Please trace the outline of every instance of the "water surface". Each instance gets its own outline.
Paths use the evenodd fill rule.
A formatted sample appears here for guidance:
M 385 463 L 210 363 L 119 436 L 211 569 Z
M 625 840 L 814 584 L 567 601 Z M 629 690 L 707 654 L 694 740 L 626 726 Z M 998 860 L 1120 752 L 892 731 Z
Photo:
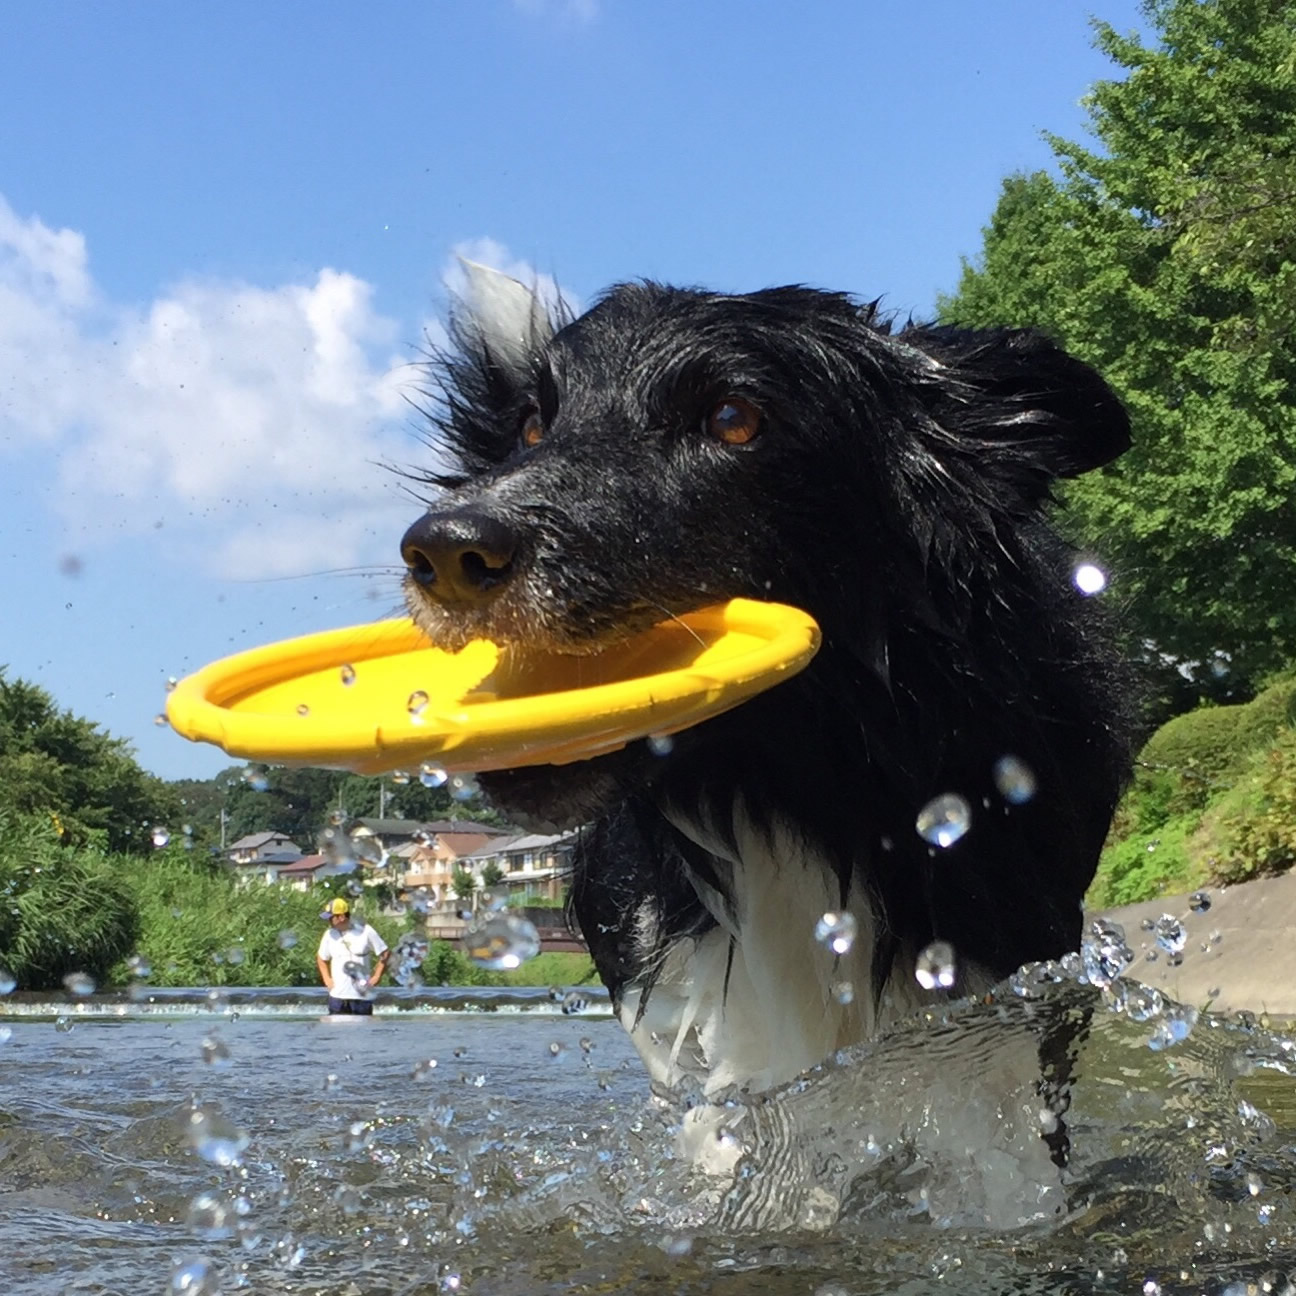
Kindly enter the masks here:
M 1296 1264 L 1296 1045 L 1245 1020 L 1201 1017 L 1176 1040 L 1098 999 L 958 1005 L 825 1066 L 775 1098 L 692 1110 L 696 1094 L 656 1100 L 601 994 L 571 1016 L 544 992 L 444 992 L 394 999 L 374 1021 L 321 1023 L 316 999 L 299 991 L 155 996 L 155 1002 L 7 1002 L 0 1042 L 0 1293 L 254 1292 L 424 1296 L 429 1293 L 710 1293 L 1145 1292 L 1279 1292 Z M 1069 1021 L 1070 1097 L 1053 1101 L 1072 1146 L 1069 1169 L 1057 1173 L 1021 1126 L 1051 1118 L 1023 1065 L 1046 1018 Z M 682 1121 L 690 1137 L 730 1169 L 707 1176 L 677 1155 Z

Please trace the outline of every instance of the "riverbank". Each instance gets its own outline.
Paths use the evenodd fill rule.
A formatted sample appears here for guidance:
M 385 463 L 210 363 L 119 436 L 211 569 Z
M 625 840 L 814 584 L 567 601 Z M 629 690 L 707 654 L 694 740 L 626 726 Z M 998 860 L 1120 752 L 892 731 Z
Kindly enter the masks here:
M 1210 908 L 1197 913 L 1188 895 L 1170 896 L 1104 911 L 1103 915 L 1121 923 L 1136 957 L 1127 974 L 1187 1004 L 1201 1006 L 1210 1001 L 1214 1011 L 1225 1012 L 1246 1011 L 1278 1017 L 1296 1017 L 1296 871 L 1283 875 L 1205 891 Z M 1186 933 L 1180 964 L 1175 965 L 1153 931 L 1144 930 L 1142 924 L 1167 914 L 1181 921 Z

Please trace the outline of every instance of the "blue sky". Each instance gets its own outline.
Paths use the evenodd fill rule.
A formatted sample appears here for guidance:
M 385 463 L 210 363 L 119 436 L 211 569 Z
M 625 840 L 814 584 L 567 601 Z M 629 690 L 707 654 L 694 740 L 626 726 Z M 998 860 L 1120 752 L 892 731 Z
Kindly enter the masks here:
M 379 462 L 415 463 L 425 454 L 402 393 L 415 383 L 419 341 L 443 317 L 455 251 L 531 276 L 551 276 L 578 302 L 618 280 L 642 276 L 737 291 L 793 281 L 854 292 L 924 316 L 977 248 L 1004 174 L 1050 163 L 1041 132 L 1083 134 L 1082 93 L 1112 68 L 1092 47 L 1091 14 L 1126 30 L 1140 25 L 1136 0 L 918 0 L 914 3 L 742 0 L 445 0 L 441 3 L 117 3 L 8 6 L 0 66 L 0 587 L 5 613 L 0 662 L 134 745 L 143 765 L 167 777 L 211 775 L 229 759 L 153 725 L 168 679 L 242 647 L 387 614 L 399 606 L 397 540 L 418 511 Z

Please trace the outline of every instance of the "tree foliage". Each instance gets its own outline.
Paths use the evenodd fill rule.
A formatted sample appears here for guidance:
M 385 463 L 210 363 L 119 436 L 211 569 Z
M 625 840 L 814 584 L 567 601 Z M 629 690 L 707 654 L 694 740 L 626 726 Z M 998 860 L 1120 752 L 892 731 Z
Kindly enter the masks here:
M 1143 8 L 1156 44 L 1096 23 L 1098 45 L 1127 76 L 1097 83 L 1086 99 L 1095 147 L 1049 136 L 1059 171 L 1007 178 L 976 264 L 965 264 L 957 293 L 939 303 L 941 317 L 952 324 L 1038 326 L 1101 370 L 1127 402 L 1134 422 L 1134 447 L 1114 465 L 1069 484 L 1065 495 L 1076 525 L 1110 562 L 1137 633 L 1178 664 L 1198 662 L 1198 691 L 1218 694 L 1217 677 L 1245 690 L 1296 657 L 1296 218 L 1296 6 L 1289 0 L 1147 0 Z
M 89 720 L 58 709 L 48 692 L 23 680 L 8 680 L 0 667 L 0 806 L 23 815 L 46 815 L 65 841 L 76 845 L 93 841 L 113 851 L 142 852 L 152 850 L 151 826 L 173 824 L 181 808 L 174 790 L 138 766 L 127 741 L 110 736 Z

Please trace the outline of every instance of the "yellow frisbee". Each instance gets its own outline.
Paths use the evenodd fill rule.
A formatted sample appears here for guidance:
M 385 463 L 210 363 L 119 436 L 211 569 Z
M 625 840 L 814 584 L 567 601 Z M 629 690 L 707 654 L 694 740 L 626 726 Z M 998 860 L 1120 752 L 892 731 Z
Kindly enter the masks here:
M 278 763 L 341 768 L 368 774 L 432 764 L 462 772 L 564 763 L 605 754 L 639 738 L 676 732 L 723 712 L 803 669 L 819 647 L 819 629 L 810 615 L 785 605 L 738 599 L 683 615 L 592 655 L 535 652 L 478 639 L 454 654 L 434 647 L 413 623 L 405 618 L 319 633 L 257 648 L 217 661 L 180 681 L 166 699 L 170 725 L 185 738 L 214 743 L 233 756 Z

